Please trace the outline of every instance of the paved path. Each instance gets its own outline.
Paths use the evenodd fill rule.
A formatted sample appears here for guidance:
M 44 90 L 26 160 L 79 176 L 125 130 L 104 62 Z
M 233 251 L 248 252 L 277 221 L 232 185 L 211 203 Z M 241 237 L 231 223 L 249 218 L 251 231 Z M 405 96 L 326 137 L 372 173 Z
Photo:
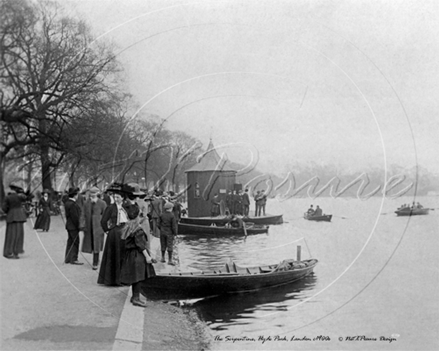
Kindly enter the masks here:
M 97 284 L 98 272 L 91 269 L 92 255 L 80 253 L 79 260 L 85 265 L 77 266 L 63 263 L 67 235 L 61 216 L 51 216 L 51 228 L 49 232 L 33 231 L 33 217 L 25 225 L 25 252 L 19 260 L 10 260 L 3 257 L 0 268 L 1 278 L 1 339 L 0 350 L 141 350 L 142 344 L 151 346 L 152 335 L 144 331 L 146 311 L 160 319 L 163 314 L 160 306 L 150 302 L 147 310 L 132 306 L 129 300 L 132 294 L 128 287 L 106 287 Z M 155 266 L 157 272 L 180 269 L 160 263 Z M 152 247 L 156 258 L 160 258 L 159 240 L 154 238 Z M 3 220 L 0 224 L 0 241 L 4 243 L 5 225 Z
M 97 284 L 98 271 L 93 271 L 88 263 L 92 258 L 91 254 L 80 255 L 79 260 L 85 263 L 82 267 L 63 263 L 67 235 L 61 216 L 53 216 L 50 232 L 33 231 L 31 219 L 25 224 L 25 254 L 18 260 L 11 260 L 1 257 L 1 345 L 0 350 L 38 350 L 49 349 L 112 350 L 117 329 L 128 291 L 128 287 L 105 287 Z M 0 222 L 0 241 L 4 243 L 5 222 Z

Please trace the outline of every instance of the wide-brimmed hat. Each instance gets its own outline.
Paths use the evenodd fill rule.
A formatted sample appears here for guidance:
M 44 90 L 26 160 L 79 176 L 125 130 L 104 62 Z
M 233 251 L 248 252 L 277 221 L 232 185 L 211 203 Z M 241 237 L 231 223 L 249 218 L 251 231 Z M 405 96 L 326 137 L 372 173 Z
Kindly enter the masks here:
M 100 193 L 100 189 L 96 187 L 93 187 L 89 189 L 90 196 L 91 195 L 96 195 Z
M 107 187 L 106 192 L 109 192 L 122 194 L 122 188 L 123 184 L 114 182 L 116 183 L 114 183 L 110 184 L 108 188 Z
M 68 196 L 74 196 L 78 194 L 79 192 L 79 188 L 77 187 L 70 187 L 68 190 Z
M 129 194 L 137 196 L 141 196 L 146 194 L 142 191 L 141 190 L 139 184 L 135 183 L 130 183 L 126 184 L 126 190 Z

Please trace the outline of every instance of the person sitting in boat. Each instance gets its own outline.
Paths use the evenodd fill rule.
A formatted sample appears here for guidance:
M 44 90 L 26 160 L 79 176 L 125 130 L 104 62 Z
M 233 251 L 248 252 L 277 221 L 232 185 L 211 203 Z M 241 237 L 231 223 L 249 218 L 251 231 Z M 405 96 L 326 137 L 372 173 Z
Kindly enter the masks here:
M 416 207 L 419 209 L 423 208 L 423 207 L 418 201 Z
M 307 214 L 309 215 L 313 215 L 315 212 L 314 207 L 313 209 L 313 205 L 312 204 L 308 210 L 307 209 Z
M 316 208 L 316 210 L 314 212 L 313 216 L 322 216 L 323 214 L 322 210 L 319 206 L 319 204 Z
M 225 227 L 230 228 L 243 228 L 244 226 L 244 222 L 242 219 L 235 215 L 232 215 L 232 218 L 226 223 Z

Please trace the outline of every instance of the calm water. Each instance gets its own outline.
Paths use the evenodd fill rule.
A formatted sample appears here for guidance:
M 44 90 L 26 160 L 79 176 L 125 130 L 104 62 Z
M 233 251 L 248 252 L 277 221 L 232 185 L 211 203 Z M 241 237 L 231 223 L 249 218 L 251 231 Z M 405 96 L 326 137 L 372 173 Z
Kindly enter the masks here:
M 401 204 L 411 202 L 411 198 L 388 199 L 374 198 L 368 200 L 319 198 L 314 200 L 293 198 L 283 202 L 272 200 L 267 205 L 267 213 L 284 215 L 285 224 L 270 227 L 269 233 L 241 238 L 198 238 L 186 237 L 179 245 L 179 256 L 182 264 L 201 269 L 220 267 L 231 259 L 240 265 L 267 264 L 276 263 L 286 258 L 296 258 L 296 245 L 302 246 L 302 258 L 317 258 L 319 262 L 314 275 L 300 282 L 265 291 L 201 300 L 193 304 L 217 338 L 213 343 L 214 348 L 221 350 L 330 349 L 366 349 L 421 350 L 438 349 L 438 206 L 438 197 L 417 198 L 425 207 L 434 208 L 428 216 L 398 217 L 392 212 Z M 311 204 L 319 205 L 325 213 L 334 215 L 331 223 L 305 221 L 301 215 Z M 345 342 L 346 336 L 364 335 L 369 338 L 391 337 L 396 340 Z M 311 339 L 300 341 L 273 340 L 278 336 L 289 340 L 293 337 Z M 330 341 L 312 341 L 318 335 L 330 336 Z M 267 342 L 258 341 L 259 336 L 272 337 Z M 235 342 L 227 341 L 233 338 L 242 338 Z M 343 343 L 337 340 L 343 336 Z

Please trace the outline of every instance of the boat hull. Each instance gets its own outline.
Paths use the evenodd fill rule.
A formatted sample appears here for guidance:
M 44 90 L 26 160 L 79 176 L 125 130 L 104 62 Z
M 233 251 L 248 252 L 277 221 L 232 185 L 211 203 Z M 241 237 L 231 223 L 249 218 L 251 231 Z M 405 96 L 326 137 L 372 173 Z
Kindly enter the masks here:
M 306 214 L 305 213 L 304 218 L 311 221 L 321 221 L 330 222 L 332 218 L 332 215 L 314 216 L 309 216 Z
M 164 296 L 171 294 L 182 296 L 181 298 L 199 298 L 227 294 L 250 292 L 291 283 L 301 279 L 312 273 L 318 261 L 314 259 L 298 262 L 299 263 L 307 262 L 307 267 L 305 264 L 300 268 L 283 271 L 255 272 L 251 269 L 247 271 L 229 272 L 226 271 L 208 272 L 175 273 L 161 274 L 144 281 L 143 286 L 146 291 L 150 290 L 154 290 L 163 292 Z
M 398 215 L 396 216 L 407 216 L 424 215 L 428 215 L 429 213 L 429 209 L 427 208 L 423 208 L 421 209 L 412 209 L 398 210 L 394 212 Z
M 209 226 L 212 224 L 223 225 L 229 220 L 224 217 L 182 217 L 180 223 L 202 225 Z M 270 215 L 272 216 L 250 217 L 242 217 L 243 221 L 249 223 L 249 222 L 253 223 L 257 225 L 275 225 L 283 223 L 283 215 Z
M 182 223 L 178 223 L 178 234 L 185 235 L 210 235 L 241 236 L 259 234 L 268 233 L 268 226 L 255 226 L 246 228 L 246 232 L 241 228 L 229 228 L 218 226 L 211 226 L 190 224 Z

